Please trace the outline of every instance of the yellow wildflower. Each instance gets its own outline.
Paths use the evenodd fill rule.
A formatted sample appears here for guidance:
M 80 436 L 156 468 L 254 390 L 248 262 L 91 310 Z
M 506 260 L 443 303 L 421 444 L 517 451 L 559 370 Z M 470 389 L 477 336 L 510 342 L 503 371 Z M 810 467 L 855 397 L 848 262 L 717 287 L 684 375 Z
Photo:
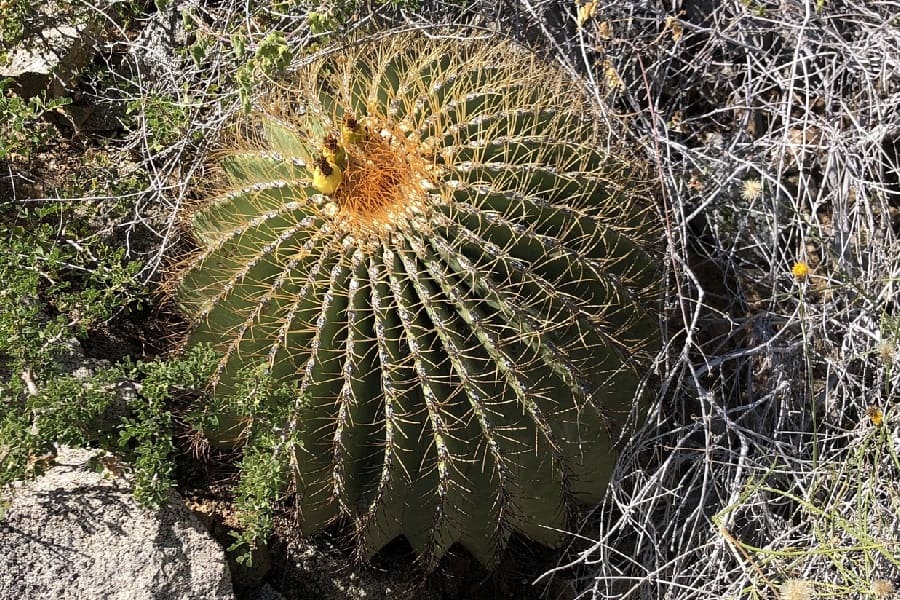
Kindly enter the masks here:
M 802 280 L 808 277 L 810 270 L 808 264 L 802 261 L 797 261 L 793 266 L 791 270 L 793 277 L 798 280 Z
M 872 405 L 867 408 L 866 414 L 870 419 L 873 425 L 877 427 L 882 425 L 884 421 L 884 414 L 881 408 L 877 406 Z

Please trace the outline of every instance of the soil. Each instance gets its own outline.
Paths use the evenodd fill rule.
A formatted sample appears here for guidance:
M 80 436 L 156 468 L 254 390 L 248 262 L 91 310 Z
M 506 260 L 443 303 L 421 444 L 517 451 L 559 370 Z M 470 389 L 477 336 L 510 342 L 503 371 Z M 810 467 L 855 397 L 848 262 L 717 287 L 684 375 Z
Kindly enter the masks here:
M 515 537 L 497 567 L 489 572 L 461 547 L 454 546 L 432 573 L 426 573 L 417 565 L 415 554 L 403 538 L 395 540 L 366 563 L 355 562 L 345 528 L 339 523 L 311 539 L 302 539 L 295 523 L 285 511 L 276 519 L 276 531 L 267 544 L 254 551 L 251 566 L 238 564 L 235 552 L 227 555 L 238 600 L 255 600 L 266 585 L 283 595 L 286 600 L 319 600 L 343 598 L 398 600 L 480 599 L 513 598 L 522 600 L 565 599 L 569 590 L 560 578 L 533 584 L 534 577 L 557 565 L 561 552 Z M 179 438 L 181 449 L 177 462 L 178 491 L 188 505 L 225 549 L 233 543 L 238 520 L 233 508 L 233 487 L 237 480 L 236 464 L 240 453 L 209 450 L 199 461 L 194 451 L 191 437 L 187 432 Z

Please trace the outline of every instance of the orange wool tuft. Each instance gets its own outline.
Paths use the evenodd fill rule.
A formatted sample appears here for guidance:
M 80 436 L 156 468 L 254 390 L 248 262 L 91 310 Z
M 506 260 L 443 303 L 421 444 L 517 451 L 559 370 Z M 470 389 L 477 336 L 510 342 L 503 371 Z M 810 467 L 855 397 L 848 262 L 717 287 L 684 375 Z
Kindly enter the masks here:
M 403 138 L 386 133 L 382 135 L 373 135 L 363 139 L 348 150 L 348 160 L 342 185 L 333 197 L 348 225 L 359 233 L 375 233 L 401 227 L 407 217 L 421 209 L 425 199 L 425 192 L 421 183 L 428 180 L 424 160 L 398 140 Z

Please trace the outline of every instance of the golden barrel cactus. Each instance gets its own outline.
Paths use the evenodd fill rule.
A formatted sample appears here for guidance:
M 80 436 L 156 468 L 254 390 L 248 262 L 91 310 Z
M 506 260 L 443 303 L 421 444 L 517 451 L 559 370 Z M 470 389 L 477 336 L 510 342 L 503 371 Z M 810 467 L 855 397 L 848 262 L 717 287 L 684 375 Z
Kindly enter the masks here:
M 553 545 L 576 503 L 598 501 L 615 461 L 611 443 L 632 408 L 637 386 L 658 343 L 653 185 L 606 113 L 586 100 L 575 81 L 522 47 L 501 40 L 430 39 L 418 34 L 398 34 L 360 43 L 320 59 L 259 94 L 248 117 L 241 119 L 218 156 L 221 180 L 208 200 L 191 214 L 191 229 L 199 249 L 178 276 L 177 302 L 193 325 L 188 344 L 210 343 L 222 353 L 211 387 L 215 396 L 234 394 L 252 370 L 291 390 L 242 404 L 205 433 L 215 441 L 251 444 L 261 430 L 295 497 L 301 528 L 309 535 L 340 516 L 353 524 L 361 546 L 369 555 L 402 534 L 418 553 L 435 560 L 457 541 L 488 565 L 513 532 Z

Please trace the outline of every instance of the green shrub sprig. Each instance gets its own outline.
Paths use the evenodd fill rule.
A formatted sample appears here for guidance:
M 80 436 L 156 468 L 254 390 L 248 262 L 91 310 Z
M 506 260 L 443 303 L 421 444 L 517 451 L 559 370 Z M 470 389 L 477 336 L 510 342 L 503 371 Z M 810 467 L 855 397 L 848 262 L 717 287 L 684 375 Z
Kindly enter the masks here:
M 167 497 L 172 484 L 172 416 L 167 400 L 175 390 L 200 392 L 216 362 L 214 352 L 207 346 L 197 346 L 178 359 L 99 364 L 80 373 L 72 372 L 78 364 L 77 339 L 133 304 L 141 291 L 133 279 L 140 265 L 125 260 L 122 250 L 115 250 L 99 241 L 78 244 L 66 237 L 67 230 L 78 225 L 64 221 L 47 222 L 58 213 L 53 206 L 36 211 L 2 215 L 0 234 L 7 248 L 0 256 L 0 490 L 17 480 L 37 476 L 51 464 L 55 444 L 98 447 L 114 453 L 133 466 L 136 498 L 146 505 L 160 505 Z M 122 382 L 137 382 L 136 394 L 124 397 L 118 390 Z

